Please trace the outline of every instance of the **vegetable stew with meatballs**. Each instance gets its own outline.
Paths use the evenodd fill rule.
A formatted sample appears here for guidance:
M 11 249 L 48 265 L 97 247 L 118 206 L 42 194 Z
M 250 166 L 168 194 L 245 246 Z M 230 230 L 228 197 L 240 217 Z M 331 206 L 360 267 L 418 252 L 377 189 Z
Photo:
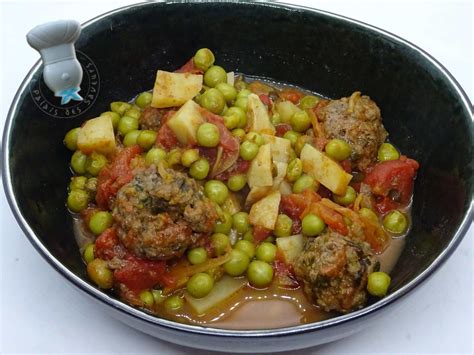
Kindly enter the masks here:
M 381 110 L 371 98 L 357 91 L 339 99 L 329 99 L 292 86 L 276 84 L 228 71 L 216 64 L 212 50 L 202 48 L 186 63 L 174 72 L 157 70 L 153 90 L 141 93 L 130 101 L 112 101 L 109 110 L 65 134 L 64 143 L 73 152 L 70 163 L 73 174 L 68 189 L 67 206 L 74 220 L 75 236 L 91 282 L 99 288 L 115 293 L 126 303 L 158 316 L 185 323 L 232 329 L 274 328 L 312 322 L 357 310 L 390 292 L 390 273 L 401 251 L 410 226 L 410 208 L 418 163 L 404 155 L 390 142 L 382 121 Z

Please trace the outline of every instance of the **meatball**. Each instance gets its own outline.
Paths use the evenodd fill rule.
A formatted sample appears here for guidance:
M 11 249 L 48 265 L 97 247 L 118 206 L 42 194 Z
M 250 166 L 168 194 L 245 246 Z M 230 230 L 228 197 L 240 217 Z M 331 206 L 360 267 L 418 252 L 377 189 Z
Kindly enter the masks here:
M 201 245 L 203 241 L 212 231 L 217 218 L 217 212 L 212 202 L 204 196 L 203 189 L 195 180 L 189 178 L 186 174 L 162 167 L 157 168 L 153 165 L 137 172 L 131 182 L 125 185 L 119 190 L 113 205 L 113 216 L 117 223 L 117 233 L 123 245 L 137 256 L 155 260 L 166 260 L 181 256 L 188 248 Z
M 140 127 L 143 129 L 156 130 L 161 127 L 163 117 L 171 110 L 167 109 L 160 109 L 149 106 L 143 110 L 139 119 Z
M 369 274 L 378 270 L 379 264 L 367 243 L 353 241 L 337 233 L 330 231 L 316 238 L 312 238 L 308 240 L 302 253 L 295 261 L 294 269 L 297 277 L 303 284 L 304 293 L 326 311 L 334 311 L 346 313 L 363 307 L 367 299 L 366 285 Z
M 345 97 L 338 100 L 332 100 L 325 106 L 318 110 L 317 114 L 326 135 L 330 139 L 338 138 L 343 140 L 350 144 L 352 148 L 352 152 L 351 159 L 357 169 L 363 172 L 371 163 L 375 162 L 379 146 L 386 140 L 387 133 L 382 123 L 381 118 L 380 110 L 374 101 L 367 96 L 361 96 L 360 92 L 356 92 L 348 98 Z

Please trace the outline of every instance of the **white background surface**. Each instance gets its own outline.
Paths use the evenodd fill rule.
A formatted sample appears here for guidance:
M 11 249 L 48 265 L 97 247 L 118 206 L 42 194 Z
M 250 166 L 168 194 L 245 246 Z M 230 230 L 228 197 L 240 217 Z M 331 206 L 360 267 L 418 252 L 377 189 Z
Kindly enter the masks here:
M 1 235 L 0 241 L 1 263 L 1 294 L 0 353 L 28 352 L 41 353 L 75 352 L 86 353 L 100 352 L 115 353 L 206 353 L 163 342 L 138 332 L 112 319 L 66 283 L 39 255 L 29 243 L 16 223 L 8 207 L 2 190 L 0 195 Z M 473 353 L 473 240 L 473 227 L 454 254 L 438 273 L 424 284 L 419 291 L 409 297 L 403 307 L 389 319 L 373 323 L 370 328 L 354 336 L 323 346 L 306 350 L 299 353 L 467 353 Z M 330 11 L 369 23 L 401 36 L 429 52 L 451 72 L 467 93 L 472 103 L 473 97 L 472 45 L 473 29 L 472 3 L 467 1 L 305 1 L 291 1 Z M 55 2 L 7 2 L 1 4 L 0 46 L 1 80 L 1 124 L 2 130 L 10 103 L 24 76 L 39 56 L 35 51 L 28 47 L 24 37 L 27 31 L 39 23 L 62 18 L 73 18 L 82 22 L 111 9 L 125 5 L 130 2 L 117 0 L 112 2 L 87 1 Z

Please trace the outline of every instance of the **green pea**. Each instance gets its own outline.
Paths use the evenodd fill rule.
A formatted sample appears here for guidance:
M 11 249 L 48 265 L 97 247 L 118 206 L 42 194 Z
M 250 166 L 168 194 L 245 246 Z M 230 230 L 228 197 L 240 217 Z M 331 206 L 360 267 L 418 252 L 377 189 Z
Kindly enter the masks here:
M 190 167 L 193 163 L 199 159 L 199 150 L 197 149 L 186 149 L 181 156 L 181 164 L 186 167 Z
M 211 243 L 215 251 L 216 255 L 221 255 L 225 253 L 230 244 L 230 243 L 229 239 L 227 235 L 222 233 L 214 233 L 211 237 Z
M 140 94 L 139 94 L 135 101 L 135 104 L 141 108 L 143 109 L 151 104 L 153 95 L 149 92 L 144 92 Z
M 333 198 L 335 202 L 341 205 L 347 206 L 354 202 L 357 196 L 357 194 L 353 187 L 349 186 L 348 186 L 344 195 L 339 195 L 335 194 L 334 193 Z
M 255 158 L 259 150 L 259 146 L 255 143 L 248 141 L 244 141 L 240 146 L 240 151 L 239 153 L 241 158 L 245 160 L 249 161 Z
M 298 137 L 300 137 L 301 134 L 297 132 L 293 131 L 289 130 L 291 131 L 287 131 L 283 136 L 283 138 L 288 139 L 293 147 L 294 147 L 297 141 Z
M 152 130 L 143 130 L 138 137 L 137 140 L 138 145 L 145 150 L 148 150 L 155 144 L 157 136 L 157 132 L 156 132 Z
M 231 256 L 230 260 L 223 265 L 225 271 L 228 275 L 233 276 L 239 276 L 243 274 L 246 270 L 248 266 L 250 261 L 248 256 L 240 250 L 234 249 L 231 252 Z
M 190 295 L 196 298 L 200 298 L 204 297 L 210 293 L 214 285 L 214 279 L 209 274 L 205 273 L 197 273 L 192 276 L 187 283 L 186 288 Z
M 370 294 L 374 296 L 380 297 L 384 297 L 387 293 L 391 282 L 390 276 L 384 272 L 372 272 L 368 277 L 367 289 Z
M 209 172 L 210 167 L 208 161 L 205 159 L 201 158 L 195 162 L 190 166 L 189 173 L 190 176 L 198 180 L 202 180 L 206 178 Z
M 305 145 L 306 144 L 311 142 L 312 138 L 307 135 L 302 135 L 298 137 L 294 146 L 295 155 L 300 156 L 302 150 Z
M 113 222 L 113 218 L 110 212 L 104 211 L 100 211 L 96 213 L 90 218 L 89 224 L 89 228 L 93 233 L 95 235 L 99 235 L 103 233 L 107 228 L 111 227 Z
M 124 113 L 124 116 L 128 116 L 137 119 L 138 121 L 141 115 L 141 111 L 135 108 L 132 108 L 128 110 Z
M 214 231 L 215 233 L 219 233 L 228 234 L 230 231 L 232 227 L 233 219 L 229 212 L 223 212 L 221 216 L 217 221 L 215 225 L 214 226 Z
M 244 233 L 242 239 L 245 240 L 246 240 L 253 243 L 254 241 L 253 233 L 253 229 L 251 227 L 249 230 Z
M 132 146 L 137 144 L 137 140 L 142 131 L 138 130 L 133 130 L 129 132 L 128 132 L 123 139 L 123 144 L 127 147 Z
M 300 100 L 299 105 L 299 107 L 304 110 L 309 109 L 313 109 L 318 103 L 320 99 L 318 97 L 310 95 L 306 96 L 305 96 Z
M 159 148 L 152 148 L 146 153 L 145 158 L 145 163 L 148 165 L 157 165 L 158 163 L 166 158 L 166 153 L 163 149 Z
M 176 311 L 183 307 L 184 303 L 183 299 L 177 295 L 175 295 L 167 298 L 164 302 L 164 307 L 169 311 Z
M 399 211 L 398 210 L 394 210 L 390 212 L 383 218 L 383 225 L 388 232 L 399 234 L 405 232 L 408 226 L 408 221 L 405 215 Z
M 226 104 L 224 95 L 218 90 L 214 88 L 212 88 L 205 91 L 201 96 L 199 101 L 201 106 L 210 111 L 216 114 L 220 114 L 224 109 Z
M 223 95 L 227 103 L 228 102 L 229 103 L 235 99 L 237 95 L 237 92 L 235 88 L 231 85 L 225 82 L 216 85 L 215 88 L 220 91 Z
M 105 260 L 99 259 L 95 259 L 89 263 L 88 263 L 87 267 L 87 271 L 89 276 L 95 284 L 96 283 L 100 288 L 107 289 L 112 288 L 113 284 L 113 272 L 109 269 L 108 264 Z
M 224 120 L 225 124 L 228 129 L 233 129 L 240 126 L 240 127 L 244 127 L 246 125 L 247 119 L 245 111 L 242 108 L 234 106 L 232 107 L 231 107 L 225 112 L 224 116 Z
M 213 65 L 205 72 L 204 77 L 204 84 L 209 87 L 213 88 L 218 84 L 227 82 L 227 74 L 223 68 L 219 66 L 215 65 Z
M 133 107 L 128 103 L 124 102 L 117 101 L 119 102 L 112 102 L 110 105 L 110 110 L 120 115 L 121 116 L 127 111 Z
M 207 181 L 204 187 L 205 195 L 212 201 L 220 205 L 226 200 L 229 194 L 227 186 L 221 181 L 217 180 L 210 180 L 208 181 Z
M 313 179 L 310 175 L 303 174 L 294 182 L 293 187 L 292 189 L 294 193 L 301 193 L 306 190 L 309 189 L 314 189 L 316 185 L 314 178 Z
M 72 191 L 73 190 L 84 190 L 87 182 L 87 178 L 84 176 L 75 176 L 71 178 L 71 181 L 69 185 L 69 189 Z
M 279 214 L 281 215 L 278 215 L 274 230 L 274 232 L 275 236 L 280 237 L 286 237 L 291 235 L 292 227 L 293 222 L 291 218 L 284 214 Z
M 266 262 L 259 260 L 253 260 L 249 265 L 247 271 L 247 277 L 251 285 L 258 288 L 262 288 L 266 287 L 271 284 L 273 277 L 273 267 Z
M 259 146 L 260 146 L 266 143 L 263 137 L 259 133 L 255 132 L 250 132 L 246 134 L 245 139 L 246 140 L 255 143 Z
M 302 232 L 303 234 L 311 237 L 319 234 L 324 230 L 326 226 L 323 220 L 319 217 L 313 214 L 308 214 L 303 218 L 302 223 Z
M 299 132 L 304 132 L 310 128 L 311 124 L 311 120 L 307 112 L 305 111 L 301 111 L 294 113 L 290 120 L 290 123 L 294 131 Z
M 400 156 L 399 152 L 397 150 L 392 144 L 388 143 L 384 143 L 379 147 L 378 151 L 377 158 L 380 161 L 398 160 Z
M 220 139 L 220 135 L 219 130 L 215 124 L 209 123 L 204 123 L 199 126 L 197 133 L 197 141 L 200 146 L 207 147 L 216 147 L 219 143 Z
M 155 289 L 151 291 L 151 292 L 153 296 L 153 300 L 155 304 L 160 304 L 164 302 L 167 298 L 168 297 L 164 295 L 162 290 L 155 290 Z
M 227 182 L 227 185 L 230 190 L 235 192 L 239 191 L 245 186 L 247 182 L 246 175 L 244 174 L 237 174 L 230 177 Z
M 243 240 L 244 239 L 237 241 L 237 242 L 234 247 L 234 248 L 243 252 L 251 259 L 255 256 L 255 245 L 251 242 L 247 240 Z
M 214 54 L 213 53 L 210 49 L 206 48 L 200 48 L 195 54 L 193 58 L 193 60 L 195 67 L 201 70 L 205 71 L 214 64 L 215 60 Z
M 239 128 L 232 130 L 232 135 L 237 138 L 241 141 L 244 139 L 246 134 L 244 130 L 240 128 Z
M 73 190 L 69 192 L 67 200 L 67 205 L 70 210 L 77 213 L 80 212 L 86 208 L 87 208 L 89 201 L 89 195 L 86 191 L 82 190 Z
M 256 257 L 257 259 L 268 263 L 272 263 L 274 260 L 276 256 L 277 248 L 273 243 L 264 241 L 257 247 L 256 252 Z
M 246 89 L 243 89 L 239 91 L 236 98 L 238 99 L 243 98 L 248 98 L 248 97 L 252 92 L 250 90 Z
M 364 217 L 374 222 L 378 222 L 378 217 L 375 212 L 368 208 L 362 208 L 359 210 L 359 214 Z
M 286 123 L 290 123 L 292 116 L 297 112 L 301 111 L 296 105 L 289 101 L 280 101 L 282 102 L 278 102 L 275 106 L 275 110 L 279 113 L 281 122 Z
M 187 252 L 187 257 L 190 263 L 194 265 L 204 263 L 207 259 L 208 257 L 206 249 L 202 247 L 197 247 L 192 249 Z
M 139 129 L 139 124 L 138 119 L 133 117 L 127 116 L 123 116 L 120 120 L 118 124 L 118 131 L 122 134 L 120 135 L 125 136 L 128 132 Z
M 77 139 L 80 128 L 74 128 L 69 131 L 66 134 L 64 138 L 64 143 L 68 149 L 73 151 L 77 149 Z
M 152 307 L 154 303 L 154 298 L 152 292 L 151 292 L 147 290 L 143 290 L 139 295 L 140 300 L 142 301 L 144 306 L 148 307 Z
M 233 222 L 233 227 L 237 232 L 242 234 L 248 231 L 250 227 L 249 221 L 248 218 L 248 213 L 244 212 L 238 212 L 232 216 Z
M 85 248 L 83 254 L 84 261 L 88 264 L 94 260 L 95 256 L 95 244 L 93 243 L 89 243 Z
M 289 182 L 293 182 L 300 178 L 303 172 L 303 166 L 301 160 L 297 158 L 295 158 L 290 161 L 288 165 L 286 174 L 286 178 Z
M 238 107 L 242 109 L 244 112 L 248 112 L 247 111 L 248 100 L 247 97 L 238 97 L 234 102 L 234 107 Z M 242 123 L 238 126 L 242 128 L 246 125 L 243 125 Z M 246 124 L 246 120 L 245 118 L 245 122 Z
M 102 112 L 100 116 L 109 116 L 112 122 L 113 128 L 116 129 L 117 129 L 119 121 L 121 117 L 118 113 L 111 111 Z
M 181 149 L 177 148 L 175 148 L 168 153 L 166 157 L 166 160 L 170 167 L 171 166 L 180 164 L 181 160 L 182 153 Z
M 71 158 L 71 160 L 70 164 L 75 173 L 79 174 L 83 174 L 86 173 L 86 169 L 87 155 L 83 154 L 80 150 L 76 150 L 78 151 L 75 151 Z
M 85 190 L 93 196 L 96 193 L 97 189 L 98 179 L 94 177 L 92 177 L 88 179 L 86 184 L 85 186 Z
M 94 152 L 87 158 L 86 163 L 86 171 L 93 176 L 97 176 L 101 170 L 102 168 L 106 166 L 108 162 L 106 157 L 104 155 Z
M 350 157 L 352 150 L 350 145 L 344 141 L 340 139 L 332 139 L 326 144 L 325 149 L 326 154 L 331 158 L 337 161 L 341 161 L 346 159 Z
M 240 78 L 242 77 L 238 77 L 238 78 L 234 84 L 234 88 L 235 87 L 237 91 L 242 91 L 242 90 L 247 88 L 247 83 Z

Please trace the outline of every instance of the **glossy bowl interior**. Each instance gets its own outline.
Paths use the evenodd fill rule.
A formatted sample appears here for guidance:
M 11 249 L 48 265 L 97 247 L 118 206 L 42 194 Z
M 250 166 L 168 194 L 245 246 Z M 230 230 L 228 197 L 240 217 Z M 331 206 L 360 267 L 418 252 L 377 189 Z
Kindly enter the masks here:
M 471 105 L 459 86 L 441 66 L 420 50 L 399 38 L 360 23 L 319 11 L 268 3 L 147 3 L 120 9 L 88 22 L 75 47 L 90 58 L 100 74 L 100 88 L 96 101 L 85 113 L 73 118 L 57 118 L 46 114 L 35 105 L 30 90 L 31 83 L 41 80 L 42 66 L 38 63 L 26 78 L 13 103 L 4 134 L 3 180 L 9 201 L 18 221 L 34 246 L 66 278 L 102 304 L 117 317 L 133 326 L 170 341 L 203 348 L 226 350 L 230 344 L 235 344 L 233 351 L 282 350 L 319 344 L 349 334 L 366 322 L 369 316 L 378 314 L 429 276 L 453 251 L 466 231 L 470 220 L 473 185 L 472 163 L 473 137 Z M 68 165 L 71 153 L 61 144 L 65 132 L 108 109 L 110 101 L 129 99 L 138 93 L 152 88 L 156 69 L 173 70 L 185 62 L 200 47 L 210 47 L 216 54 L 217 62 L 226 69 L 294 84 L 332 98 L 347 96 L 357 89 L 371 96 L 381 108 L 384 122 L 392 140 L 407 155 L 419 161 L 421 168 L 416 181 L 413 205 L 413 225 L 404 250 L 393 272 L 390 296 L 360 311 L 321 322 L 283 329 L 256 331 L 229 331 L 183 325 L 153 317 L 120 302 L 112 295 L 98 290 L 90 283 L 73 237 L 72 222 L 65 205 L 67 184 L 71 175 Z

